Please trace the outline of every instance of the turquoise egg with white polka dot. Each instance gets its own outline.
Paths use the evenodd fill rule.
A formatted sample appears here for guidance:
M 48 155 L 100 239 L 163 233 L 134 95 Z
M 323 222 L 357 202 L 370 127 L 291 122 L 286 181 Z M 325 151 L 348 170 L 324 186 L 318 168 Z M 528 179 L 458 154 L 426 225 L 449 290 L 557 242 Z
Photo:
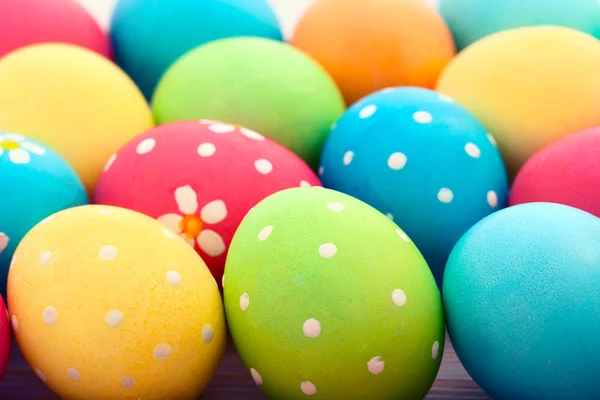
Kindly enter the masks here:
M 0 270 L 0 291 L 5 297 L 7 275 L 12 256 L 17 246 L 26 233 L 39 222 L 50 215 L 64 209 L 89 203 L 87 194 L 78 176 L 68 163 L 56 152 L 39 142 L 19 134 L 0 132 L 0 211 Z
M 257 385 L 273 400 L 317 399 L 340 400 L 378 399 L 411 400 L 424 398 L 434 381 L 442 358 L 445 336 L 443 311 L 440 294 L 430 269 L 414 243 L 393 221 L 360 200 L 333 190 L 303 187 L 281 191 L 266 198 L 248 213 L 233 238 L 226 263 L 224 279 L 224 299 L 231 334 L 243 362 Z
M 506 170 L 492 133 L 486 131 L 482 124 L 465 109 L 449 97 L 427 89 L 406 87 L 385 89 L 364 98 L 352 106 L 333 127 L 322 154 L 319 174 L 324 186 L 349 194 L 371 205 L 392 219 L 411 237 L 429 264 L 440 288 L 448 255 L 459 238 L 475 223 L 506 205 L 509 185 Z

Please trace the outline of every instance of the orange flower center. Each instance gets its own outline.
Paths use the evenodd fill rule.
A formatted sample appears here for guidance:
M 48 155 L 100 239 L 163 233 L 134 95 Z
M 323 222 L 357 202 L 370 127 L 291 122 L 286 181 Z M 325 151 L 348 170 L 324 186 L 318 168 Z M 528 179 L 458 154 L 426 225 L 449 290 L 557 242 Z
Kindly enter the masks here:
M 19 145 L 16 141 L 6 140 L 2 140 L 4 141 L 0 142 L 0 147 L 8 151 L 19 149 Z
M 179 225 L 181 230 L 188 238 L 193 239 L 197 238 L 200 234 L 204 226 L 204 222 L 197 216 L 193 214 L 189 214 L 184 216 Z

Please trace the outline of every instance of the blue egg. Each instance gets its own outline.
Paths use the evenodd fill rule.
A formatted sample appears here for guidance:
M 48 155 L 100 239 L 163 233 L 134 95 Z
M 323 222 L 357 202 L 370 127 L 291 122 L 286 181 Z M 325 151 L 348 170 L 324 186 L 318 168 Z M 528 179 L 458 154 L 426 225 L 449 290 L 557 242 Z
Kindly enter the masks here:
M 507 201 L 508 184 L 506 170 L 494 140 L 479 122 L 462 107 L 447 97 L 430 90 L 417 88 L 385 89 L 369 96 L 349 108 L 332 130 L 322 153 L 320 174 L 323 186 L 349 194 L 369 204 L 394 220 L 411 238 L 425 257 L 440 287 L 447 257 L 458 239 L 474 224 L 487 215 L 504 207 Z
M 453 34 L 458 50 L 462 49 L 484 37 L 497 32 L 509 29 L 529 26 L 554 25 L 567 27 L 579 30 L 600 38 L 600 3 L 596 0 L 439 0 L 439 10 Z
M 161 76 L 176 60 L 189 51 L 203 44 L 220 39 L 242 36 L 255 36 L 278 40 L 283 40 L 280 24 L 274 11 L 266 0 L 119 0 L 114 11 L 111 30 L 111 36 L 115 52 L 115 61 L 131 76 L 149 101 Z
M 460 239 L 450 256 L 445 274 L 443 295 L 449 332 L 456 351 L 465 368 L 479 385 L 496 400 L 598 400 L 598 382 L 600 378 L 600 290 L 600 219 L 583 211 L 563 205 L 548 203 L 529 203 L 508 208 L 491 215 L 477 224 Z
M 5 296 L 8 271 L 13 254 L 20 241 L 32 227 L 50 215 L 67 208 L 87 204 L 88 199 L 84 186 L 75 172 L 67 162 L 55 152 L 41 143 L 18 134 L 0 132 L 0 292 Z

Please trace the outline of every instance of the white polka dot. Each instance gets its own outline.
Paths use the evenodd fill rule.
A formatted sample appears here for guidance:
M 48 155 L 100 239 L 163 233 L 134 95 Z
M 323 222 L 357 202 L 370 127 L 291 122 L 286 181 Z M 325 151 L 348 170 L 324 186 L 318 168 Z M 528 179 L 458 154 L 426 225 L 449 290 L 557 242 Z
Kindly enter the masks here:
M 370 117 L 375 114 L 375 113 L 377 110 L 377 106 L 373 105 L 369 105 L 362 108 L 359 113 L 359 117 L 362 119 L 365 119 Z
M 301 391 L 306 395 L 313 395 L 317 393 L 317 389 L 315 385 L 312 383 L 308 381 L 305 381 L 301 383 Z
M 42 382 L 46 383 L 47 381 L 45 376 L 42 372 L 42 371 L 37 368 L 34 368 L 34 371 L 35 373 Z
M 257 236 L 260 241 L 264 241 L 265 240 L 272 234 L 273 230 L 273 226 L 266 226 L 259 232 L 258 236 Z
M 437 359 L 439 354 L 440 345 L 438 341 L 436 341 L 433 343 L 432 350 L 432 359 Z
M 321 330 L 321 326 L 320 322 L 313 318 L 306 320 L 303 326 L 303 331 L 306 336 L 310 338 L 316 338 L 320 336 Z
M 265 138 L 264 136 L 252 130 L 245 128 L 241 128 L 240 131 L 243 135 L 250 139 L 255 140 L 263 141 Z
M 373 358 L 367 363 L 368 370 L 371 374 L 376 375 L 377 375 L 381 374 L 384 370 L 384 362 L 382 358 L 383 357 L 378 356 Z
M 487 200 L 490 207 L 495 208 L 498 206 L 498 197 L 495 191 L 489 191 L 487 194 Z
M 118 252 L 116 248 L 115 247 L 110 245 L 105 245 L 107 246 L 104 246 L 100 249 L 98 254 L 101 259 L 107 261 L 114 260 L 117 256 Z
M 126 389 L 128 389 L 132 388 L 135 384 L 135 379 L 132 377 L 123 377 L 121 381 L 121 386 Z
M 342 212 L 345 208 L 344 204 L 337 202 L 327 203 L 327 208 L 335 212 Z
M 19 325 L 18 320 L 16 316 L 17 315 L 13 315 L 11 321 L 14 333 L 18 333 L 19 329 Z
M 248 294 L 247 293 L 243 293 L 240 298 L 240 308 L 242 311 L 246 311 L 248 309 L 250 302 L 250 298 Z
M 253 368 L 251 368 L 250 371 L 252 377 L 256 385 L 259 386 L 263 385 L 263 381 L 261 375 Z
M 73 381 L 79 381 L 81 378 L 80 372 L 73 368 L 69 368 L 67 371 L 67 374 L 69 378 Z
M 440 100 L 451 103 L 454 103 L 455 101 L 455 100 L 448 96 L 444 94 L 439 94 L 438 96 Z
M 105 322 L 108 326 L 112 328 L 116 328 L 122 324 L 124 317 L 121 311 L 114 309 L 109 311 L 108 311 L 105 316 Z
M 473 143 L 468 142 L 465 146 L 464 149 L 467 154 L 471 157 L 474 158 L 480 158 L 481 154 L 481 152 L 478 146 Z
M 440 202 L 445 203 L 450 203 L 453 199 L 453 193 L 450 189 L 446 188 L 442 188 L 438 193 L 437 197 Z
M 153 150 L 156 144 L 156 143 L 155 139 L 151 138 L 147 138 L 149 139 L 145 139 L 138 144 L 136 148 L 136 153 L 140 155 L 146 154 Z
M 343 164 L 347 166 L 348 165 L 352 162 L 354 156 L 354 152 L 350 151 L 348 151 L 344 154 L 343 159 Z
M 406 155 L 400 152 L 394 152 L 396 153 L 392 153 L 388 159 L 388 167 L 393 170 L 400 170 L 405 167 L 407 160 L 407 159 Z
M 432 121 L 432 116 L 429 112 L 425 111 L 418 111 L 413 114 L 413 118 L 417 123 L 424 124 L 431 123 Z
M 258 159 L 260 160 L 256 160 L 254 164 L 257 171 L 262 174 L 268 174 L 273 171 L 273 166 L 271 162 L 265 159 Z
M 398 229 L 396 229 L 396 232 L 400 238 L 407 242 L 409 242 L 409 238 L 408 237 L 402 230 Z
M 172 349 L 170 345 L 166 344 L 159 344 L 154 350 L 154 356 L 156 360 L 160 361 L 164 361 L 168 359 L 171 355 L 172 353 Z
M 47 264 L 51 261 L 53 254 L 51 251 L 44 251 L 40 257 L 39 262 L 43 265 Z
M 324 167 L 321 166 L 318 171 L 318 173 L 321 177 L 324 173 Z
M 207 323 L 202 329 L 201 335 L 203 343 L 207 344 L 211 342 L 213 339 L 214 335 L 214 331 L 211 325 Z
M 407 297 L 404 291 L 400 289 L 394 289 L 392 293 L 392 299 L 395 305 L 399 307 L 403 307 L 406 303 L 407 299 Z
M 387 218 L 393 221 L 394 220 L 394 216 L 390 213 L 387 213 L 386 216 Z
M 300 183 L 300 187 L 311 187 L 312 185 L 308 182 L 304 180 L 303 179 Z
M 107 209 L 102 209 L 98 211 L 98 214 L 102 216 L 108 216 L 112 215 L 112 211 L 111 211 Z
M 492 134 L 488 132 L 487 135 L 487 137 L 491 144 L 495 147 L 497 147 L 497 142 L 495 138 Z
M 215 133 L 219 133 L 219 134 L 223 133 L 227 133 L 235 131 L 235 126 L 227 124 L 220 123 L 216 123 L 209 126 L 209 130 Z
M 175 286 L 180 285 L 182 280 L 181 277 L 180 273 L 174 270 L 170 270 L 166 272 L 166 279 L 168 283 Z
M 177 239 L 177 235 L 173 232 L 167 228 L 163 228 L 162 231 L 165 236 L 170 239 Z
M 50 327 L 54 326 L 57 323 L 58 319 L 58 314 L 56 309 L 52 306 L 48 306 L 43 310 L 42 314 L 42 318 L 45 324 L 46 325 Z
M 320 255 L 325 258 L 330 258 L 334 256 L 337 252 L 337 248 L 334 244 L 330 243 L 326 243 L 326 244 L 321 245 L 318 250 Z
M 202 157 L 209 157 L 215 154 L 216 150 L 216 146 L 214 144 L 210 143 L 203 143 L 198 146 L 197 151 L 198 155 Z
M 117 154 L 112 154 L 114 155 L 111 155 L 104 167 L 104 172 L 108 171 L 114 163 L 115 162 L 117 158 Z

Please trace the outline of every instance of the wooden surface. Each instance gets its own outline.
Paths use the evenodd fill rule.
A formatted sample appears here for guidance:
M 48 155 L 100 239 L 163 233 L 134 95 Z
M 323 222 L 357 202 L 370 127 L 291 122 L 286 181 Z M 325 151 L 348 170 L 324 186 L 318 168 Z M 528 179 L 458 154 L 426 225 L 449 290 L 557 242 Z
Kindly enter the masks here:
M 205 400 L 266 400 L 265 396 L 258 390 L 250 377 L 246 372 L 232 345 L 230 344 L 223 359 L 218 374 L 201 398 Z M 428 400 L 450 399 L 455 400 L 489 400 L 482 390 L 472 381 L 459 362 L 448 340 L 446 340 L 446 347 L 441 369 L 435 384 L 426 398 Z M 54 400 L 59 399 L 46 389 L 29 368 L 14 345 L 9 370 L 0 385 L 0 400 Z

